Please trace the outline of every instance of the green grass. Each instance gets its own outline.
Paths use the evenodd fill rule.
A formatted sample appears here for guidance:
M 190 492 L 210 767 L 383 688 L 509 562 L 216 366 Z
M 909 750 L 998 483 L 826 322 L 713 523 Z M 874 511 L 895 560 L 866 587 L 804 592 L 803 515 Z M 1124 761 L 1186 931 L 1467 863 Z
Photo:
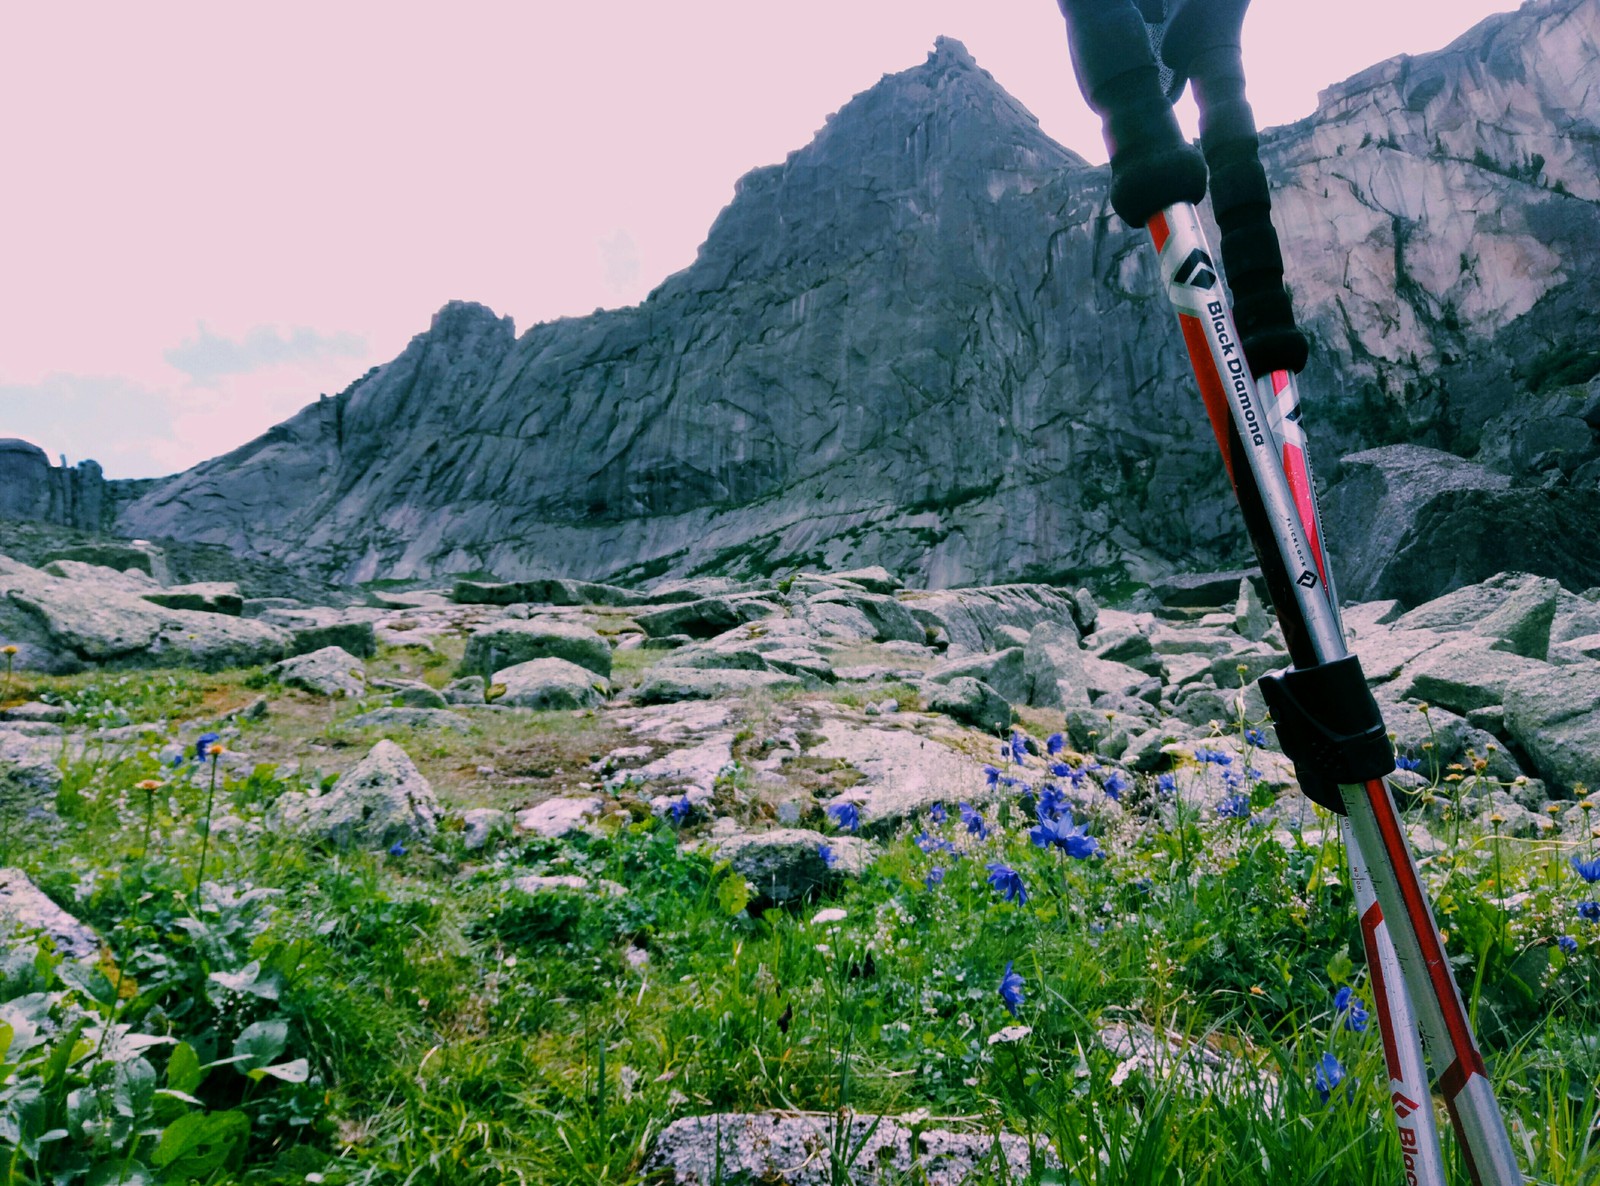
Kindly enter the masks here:
M 26 1137 L 0 1164 L 6 1186 L 88 1180 L 158 1181 L 379 1184 L 640 1182 L 651 1143 L 672 1119 L 719 1110 L 929 1114 L 928 1124 L 1038 1135 L 1064 1165 L 1034 1180 L 1100 1186 L 1158 1183 L 1390 1183 L 1401 1179 L 1376 1028 L 1354 1034 L 1332 1013 L 1331 992 L 1346 982 L 1372 1003 L 1335 830 L 1284 848 L 1265 828 L 1174 807 L 1142 779 L 1094 829 L 1106 856 L 1081 862 L 1028 843 L 1029 807 L 1015 796 L 990 811 L 988 840 L 920 818 L 886 840 L 868 872 L 791 906 L 750 907 L 760 888 L 684 841 L 696 838 L 637 812 L 612 815 L 602 833 L 466 853 L 453 829 L 398 856 L 319 849 L 275 825 L 277 801 L 300 785 L 266 762 L 247 778 L 218 779 L 212 818 L 235 821 L 223 834 L 204 835 L 212 766 L 162 767 L 157 744 L 95 744 L 67 764 L 56 832 L 14 817 L 0 827 L 0 865 L 16 864 L 106 939 L 104 956 L 83 966 L 20 946 L 0 960 L 0 1018 L 33 1010 L 38 1045 L 0 1058 L 0 1119 Z M 1451 847 L 1421 864 L 1528 1169 L 1539 1181 L 1574 1186 L 1600 1179 L 1595 1133 L 1600 937 L 1573 912 L 1587 891 L 1567 862 L 1577 849 L 1446 825 Z M 519 770 L 570 769 L 607 741 L 595 716 L 488 717 L 471 736 L 399 737 L 455 806 L 478 805 L 481 787 L 452 773 L 480 760 Z M 1165 1078 L 1123 1073 L 1098 1036 L 1109 1022 L 1144 1023 L 1227 1054 L 1251 1069 L 1236 1093 L 1205 1096 Z M 295 737 L 360 755 L 376 736 L 341 724 L 355 706 L 298 713 L 290 696 L 237 744 L 253 754 Z M 529 896 L 509 887 L 515 876 L 571 873 L 626 885 L 624 897 L 565 891 Z M 1018 870 L 1030 895 L 1024 906 L 1002 901 L 985 877 L 990 860 Z M 1331 1050 L 1350 1075 L 1325 1103 L 1311 1085 L 1313 1066 Z M 1008 962 L 1023 976 L 1026 998 L 1013 1019 L 997 991 Z M 150 1039 L 131 1053 L 98 1039 L 108 1019 Z M 200 702 L 240 687 L 231 677 L 191 677 Z M 214 1142 L 159 1160 L 208 1123 Z M 928 855 L 915 841 L 925 830 L 961 850 Z M 990 1041 L 1009 1024 L 1030 1027 L 1018 1041 Z M 1521 891 L 1529 896 L 1508 916 L 1494 903 Z M 1570 957 L 1553 945 L 1566 932 L 1581 942 Z M 167 686 L 158 674 L 142 696 L 153 704 Z M 1215 769 L 1187 767 L 1182 779 L 1217 778 Z M 210 888 L 195 886 L 202 844 Z M 841 921 L 814 922 L 823 907 L 844 911 Z M 838 1181 L 856 1177 L 839 1150 Z

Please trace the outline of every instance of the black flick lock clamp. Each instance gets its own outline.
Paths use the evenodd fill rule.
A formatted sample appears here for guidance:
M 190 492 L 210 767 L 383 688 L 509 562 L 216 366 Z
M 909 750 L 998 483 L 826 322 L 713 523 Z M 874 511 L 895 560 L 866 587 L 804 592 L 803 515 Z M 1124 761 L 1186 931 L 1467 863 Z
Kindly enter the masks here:
M 1351 655 L 1307 669 L 1294 669 L 1264 676 L 1258 681 L 1285 755 L 1293 762 L 1301 789 L 1316 803 L 1339 815 L 1347 814 L 1340 785 L 1363 784 L 1395 770 L 1393 750 L 1377 703 L 1368 687 L 1357 657 Z

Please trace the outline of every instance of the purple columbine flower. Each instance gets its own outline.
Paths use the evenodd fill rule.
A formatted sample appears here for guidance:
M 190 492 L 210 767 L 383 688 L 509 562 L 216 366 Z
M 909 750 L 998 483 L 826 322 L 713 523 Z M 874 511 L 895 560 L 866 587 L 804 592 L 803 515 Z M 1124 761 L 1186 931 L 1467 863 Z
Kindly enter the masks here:
M 933 866 L 928 872 L 925 878 L 925 886 L 927 890 L 931 891 L 943 883 L 945 876 L 945 869 L 940 866 Z
M 1350 986 L 1342 986 L 1335 995 L 1334 1006 L 1336 1015 L 1343 1015 L 1345 1028 L 1351 1032 L 1363 1033 L 1367 1030 L 1370 1016 L 1364 1002 L 1354 994 Z
M 818 850 L 818 855 L 826 867 L 830 869 L 834 868 L 838 861 L 838 857 L 836 853 L 830 845 L 824 843 L 819 845 Z
M 856 804 L 851 802 L 834 802 L 827 807 L 826 813 L 835 826 L 844 831 L 853 832 L 857 830 L 860 824 L 860 812 Z
M 928 815 L 930 820 L 937 825 L 943 825 L 948 820 L 948 811 L 942 803 L 935 803 L 929 810 Z
M 999 993 L 1005 1006 L 1013 1017 L 1017 1017 L 1019 1006 L 1024 1003 L 1025 995 L 1023 991 L 1024 979 L 1013 970 L 1013 962 L 1009 960 L 999 986 Z
M 1235 794 L 1224 798 L 1215 809 L 1217 814 L 1221 818 L 1243 820 L 1249 818 L 1251 813 L 1250 799 L 1247 795 Z
M 1035 804 L 1035 813 L 1037 818 L 1042 821 L 1060 816 L 1069 805 L 1062 791 L 1053 784 L 1048 784 L 1042 790 Z
M 959 815 L 968 833 L 977 836 L 980 840 L 986 838 L 988 831 L 982 815 L 968 803 L 962 801 L 958 806 Z
M 674 823 L 680 826 L 686 822 L 693 812 L 693 805 L 686 794 L 678 799 L 674 800 L 669 804 L 668 811 Z
M 1556 938 L 1556 943 L 1560 950 L 1567 954 L 1571 954 L 1577 951 L 1578 947 L 1578 942 L 1574 936 L 1568 935 L 1563 935 Z
M 1104 791 L 1111 799 L 1120 801 L 1121 792 L 1127 788 L 1129 784 L 1126 778 L 1119 771 L 1113 771 L 1106 779 L 1103 784 Z
M 1254 728 L 1248 728 L 1245 733 L 1245 740 L 1253 747 L 1259 748 L 1266 747 L 1268 739 L 1262 730 Z
M 1087 834 L 1085 825 L 1075 824 L 1070 814 L 1062 818 L 1043 821 L 1029 832 L 1031 842 L 1041 848 L 1053 846 L 1061 848 L 1071 857 L 1082 861 L 1100 853 L 1099 842 Z
M 1016 764 L 1020 765 L 1024 763 L 1027 753 L 1026 741 L 1020 733 L 1013 731 L 1009 742 L 1011 760 Z
M 992 788 L 996 787 L 1000 779 L 1000 771 L 995 767 L 991 765 L 985 765 L 984 770 L 988 787 Z
M 1600 922 L 1600 902 L 1593 900 L 1587 900 L 1577 904 L 1576 910 L 1580 917 L 1590 922 Z
M 949 841 L 924 831 L 914 838 L 914 842 L 923 853 L 930 855 L 941 852 L 954 852 L 954 845 Z
M 1164 794 L 1172 794 L 1176 792 L 1177 788 L 1175 775 L 1171 773 L 1164 773 L 1158 776 L 1156 783 L 1158 791 Z
M 195 748 L 195 761 L 205 761 L 212 745 L 220 741 L 220 734 L 213 732 L 203 733 L 196 741 Z
M 1046 740 L 1046 751 L 1048 755 L 1053 757 L 1061 752 L 1065 747 L 1065 739 L 1062 733 L 1057 732 L 1049 735 Z
M 1420 759 L 1404 755 L 1397 754 L 1395 758 L 1396 767 L 1401 770 L 1414 772 L 1419 770 L 1422 764 Z
M 1574 855 L 1571 859 L 1572 865 L 1580 877 L 1587 883 L 1594 883 L 1600 880 L 1600 857 L 1585 861 Z
M 987 863 L 988 875 L 987 880 L 1005 901 L 1012 902 L 1019 906 L 1025 905 L 1028 897 L 1021 875 L 999 861 Z
M 1318 1061 L 1313 1073 L 1313 1084 L 1323 1102 L 1327 1103 L 1333 1091 L 1345 1078 L 1346 1072 L 1342 1065 L 1332 1052 L 1325 1052 Z
M 395 857 L 402 857 L 406 855 L 407 850 L 403 843 L 397 840 L 391 846 L 388 850 L 388 855 Z

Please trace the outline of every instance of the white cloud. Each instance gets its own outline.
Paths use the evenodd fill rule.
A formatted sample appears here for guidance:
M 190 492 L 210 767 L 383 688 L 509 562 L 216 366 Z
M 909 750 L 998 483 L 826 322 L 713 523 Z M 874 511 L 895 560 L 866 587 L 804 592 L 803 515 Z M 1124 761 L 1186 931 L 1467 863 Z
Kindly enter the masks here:
M 203 322 L 197 324 L 197 335 L 164 352 L 164 360 L 199 384 L 213 384 L 222 376 L 244 374 L 288 363 L 312 363 L 344 358 L 361 358 L 368 352 L 365 339 L 348 331 L 325 335 L 307 327 L 292 327 L 286 333 L 275 326 L 261 325 L 251 329 L 239 341 L 212 333 Z
M 100 462 L 110 477 L 162 476 L 174 469 L 159 457 L 154 446 L 173 437 L 175 430 L 168 397 L 127 378 L 114 375 L 81 375 L 56 373 L 32 385 L 0 385 L 0 436 L 17 436 L 43 447 L 55 463 L 65 451 L 69 465 L 88 457 Z M 75 453 L 86 445 L 90 452 Z

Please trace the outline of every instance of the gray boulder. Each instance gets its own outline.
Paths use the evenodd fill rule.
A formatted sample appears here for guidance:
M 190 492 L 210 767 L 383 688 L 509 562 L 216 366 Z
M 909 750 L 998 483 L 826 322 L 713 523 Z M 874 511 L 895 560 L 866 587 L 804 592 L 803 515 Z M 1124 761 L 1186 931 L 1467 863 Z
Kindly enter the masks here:
M 374 623 L 380 611 L 358 609 L 342 610 L 323 607 L 268 608 L 259 613 L 256 619 L 265 624 L 276 626 L 288 632 L 291 639 L 289 650 L 290 654 L 303 654 L 335 646 L 363 659 L 376 655 L 377 641 Z
M 632 692 L 632 698 L 637 704 L 645 705 L 688 700 L 712 699 L 728 695 L 740 695 L 759 691 L 772 692 L 803 688 L 804 681 L 794 676 L 768 671 L 730 670 L 723 669 L 705 670 L 686 668 L 665 668 L 659 666 L 650 670 Z
M 1092 598 L 1084 602 L 1046 585 L 1019 584 L 907 594 L 902 603 L 923 625 L 943 632 L 953 653 L 978 653 L 998 649 L 995 628 L 1004 625 L 1031 631 L 1041 623 L 1052 622 L 1077 629 L 1079 619 L 1093 607 Z
M 1505 725 L 1511 736 L 1532 760 L 1538 775 L 1547 782 L 1570 794 L 1579 782 L 1591 789 L 1600 788 L 1600 664 L 1589 663 L 1564 666 L 1541 666 L 1510 679 L 1505 688 Z
M 70 673 L 89 665 L 123 667 L 199 667 L 209 670 L 258 664 L 280 658 L 285 651 L 286 635 L 268 625 L 217 614 L 164 608 L 143 600 L 141 588 L 116 580 L 70 579 L 53 576 L 0 556 L 0 638 L 19 646 L 18 668 Z
M 1024 647 L 1016 646 L 991 654 L 947 659 L 934 666 L 925 677 L 934 684 L 947 684 L 958 678 L 971 678 L 988 685 L 1009 702 L 1024 704 L 1029 703 L 1032 686 L 1032 680 L 1027 670 Z
M 832 1150 L 847 1148 L 858 1171 L 850 1176 L 853 1182 L 914 1182 L 928 1186 L 960 1186 L 973 1181 L 1032 1181 L 1034 1155 L 1045 1167 L 1059 1164 L 1041 1136 L 1032 1154 L 1025 1136 L 933 1129 L 918 1120 L 840 1112 L 831 1116 L 813 1115 L 725 1113 L 682 1118 L 667 1126 L 658 1137 L 647 1165 L 649 1180 L 665 1186 L 709 1186 L 713 1183 L 781 1183 L 785 1186 L 831 1186 L 838 1181 Z
M 609 680 L 588 668 L 560 658 L 541 658 L 520 663 L 493 673 L 491 691 L 504 687 L 504 692 L 494 697 L 494 703 L 506 706 L 543 710 L 592 708 L 604 703 L 610 692 Z
M 481 705 L 485 703 L 486 680 L 481 674 L 455 679 L 443 689 L 442 696 L 447 704 L 456 705 L 470 704 Z
M 309 798 L 294 811 L 299 827 L 341 846 L 383 847 L 429 837 L 435 832 L 442 812 L 432 788 L 401 747 L 389 740 L 382 740 L 354 767 L 343 775 L 329 792 Z
M 608 679 L 612 669 L 612 651 L 606 640 L 595 631 L 577 623 L 547 618 L 528 620 L 507 620 L 480 627 L 468 639 L 464 656 L 458 670 L 459 675 L 488 675 L 532 660 L 552 658 L 568 661 Z
M 846 835 L 826 835 L 806 829 L 782 828 L 762 832 L 738 833 L 719 842 L 715 857 L 726 861 L 746 879 L 757 899 L 781 904 L 806 897 L 847 875 L 860 875 L 871 861 L 871 848 L 866 840 Z M 835 859 L 831 866 L 821 855 L 822 845 L 827 845 Z
M 394 679 L 386 680 L 373 680 L 370 685 L 373 690 L 391 695 L 399 708 L 442 709 L 449 703 L 440 692 L 422 681 Z
M 929 696 L 928 709 L 986 732 L 1008 729 L 1012 718 L 1011 704 L 994 689 L 979 680 L 968 677 L 957 677 L 942 685 L 936 685 Z
M 58 953 L 70 959 L 87 959 L 100 952 L 101 941 L 94 931 L 58 906 L 33 884 L 24 871 L 16 868 L 0 868 L 0 935 L 7 941 L 2 945 L 11 950 L 24 939 L 41 934 L 49 937 Z
M 528 808 L 516 816 L 516 825 L 523 830 L 545 838 L 558 839 L 581 829 L 604 809 L 605 801 L 597 796 L 579 798 L 554 797 Z
M 1025 674 L 1028 684 L 1027 703 L 1035 707 L 1062 709 L 1090 704 L 1090 693 L 1087 660 L 1075 627 L 1058 621 L 1047 621 L 1034 626 L 1024 653 Z
M 1263 580 L 1259 568 L 1215 573 L 1186 573 L 1175 575 L 1154 583 L 1151 587 L 1151 593 L 1160 604 L 1172 608 L 1194 609 L 1207 608 L 1234 608 L 1240 596 L 1241 582 Z
M 871 593 L 891 595 L 905 586 L 903 582 L 880 565 L 861 568 L 830 574 L 833 579 L 847 581 L 860 587 Z
M 1547 664 L 1494 648 L 1493 639 L 1474 633 L 1454 637 L 1427 651 L 1404 665 L 1396 681 L 1395 694 L 1439 705 L 1458 713 L 1504 702 L 1507 684 L 1519 676 L 1547 668 Z
M 467 580 L 457 580 L 449 598 L 457 604 L 506 606 L 518 604 L 573 606 L 590 605 L 621 607 L 647 603 L 646 596 L 629 589 L 586 581 L 556 578 L 541 578 L 514 582 L 490 583 Z
M 330 697 L 358 697 L 366 694 L 365 669 L 360 659 L 337 646 L 328 646 L 317 651 L 291 658 L 269 668 L 269 673 L 284 685 Z
M 634 615 L 636 622 L 649 637 L 658 638 L 681 634 L 700 639 L 711 638 L 743 624 L 778 612 L 777 607 L 770 602 L 750 596 L 738 597 L 715 596 L 668 605 L 661 609 Z
M 916 616 L 894 597 L 849 589 L 835 589 L 808 598 L 800 612 L 802 616 L 809 617 L 814 611 L 826 616 L 832 607 L 842 607 L 855 611 L 867 622 L 870 631 L 867 637 L 878 642 L 901 641 L 920 643 L 926 642 L 926 630 Z
M 401 728 L 410 730 L 425 729 L 440 729 L 461 733 L 471 732 L 472 723 L 447 710 L 430 708 L 384 707 L 354 716 L 339 723 L 341 727 L 349 729 L 378 728 L 382 729 Z
M 230 582 L 210 582 L 169 587 L 141 594 L 144 600 L 165 608 L 242 616 L 244 603 L 237 584 Z
M 486 847 L 492 840 L 510 835 L 512 828 L 512 817 L 505 811 L 489 808 L 476 808 L 463 812 L 461 818 L 463 829 L 463 846 L 469 851 L 477 851 Z
M 61 739 L 24 733 L 20 729 L 0 726 L 0 816 L 21 816 L 35 810 L 52 808 L 62 781 L 61 761 L 64 747 Z

